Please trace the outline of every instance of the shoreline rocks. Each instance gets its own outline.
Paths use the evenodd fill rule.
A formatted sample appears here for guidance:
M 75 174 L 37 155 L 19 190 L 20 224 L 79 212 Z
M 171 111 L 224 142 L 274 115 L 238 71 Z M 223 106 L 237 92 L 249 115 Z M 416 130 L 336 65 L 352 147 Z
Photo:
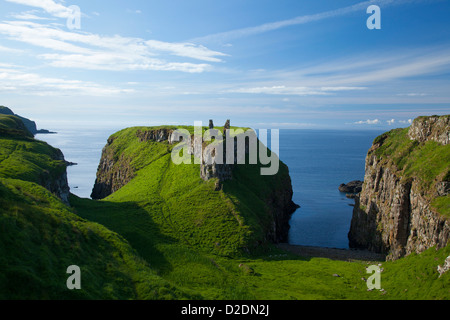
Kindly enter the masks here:
M 352 194 L 356 194 L 361 192 L 362 190 L 363 184 L 364 182 L 362 181 L 357 180 L 350 182 L 347 184 L 341 184 L 339 187 L 339 191 L 343 193 Z

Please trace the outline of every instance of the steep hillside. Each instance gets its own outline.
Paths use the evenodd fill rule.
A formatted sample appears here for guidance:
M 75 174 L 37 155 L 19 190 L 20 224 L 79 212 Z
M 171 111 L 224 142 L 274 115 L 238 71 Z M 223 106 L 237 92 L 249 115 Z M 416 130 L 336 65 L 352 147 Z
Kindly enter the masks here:
M 74 213 L 73 209 L 64 204 L 63 200 L 68 201 L 69 193 L 66 177 L 66 166 L 62 153 L 43 142 L 33 139 L 19 118 L 12 116 L 0 116 L 0 230 L 0 300 L 7 299 L 175 299 L 191 297 L 159 277 L 122 237 L 100 225 L 82 219 Z M 82 290 L 68 290 L 66 283 L 68 277 L 67 268 L 72 265 L 80 266 Z
M 261 165 L 236 165 L 232 170 L 232 178 L 220 182 L 221 188 L 217 188 L 219 178 L 202 179 L 200 172 L 200 165 L 174 164 L 171 158 L 171 152 L 174 146 L 172 139 L 173 128 L 141 128 L 124 129 L 110 137 L 102 155 L 93 192 L 93 198 L 104 198 L 108 201 L 133 201 L 143 204 L 157 219 L 161 219 L 162 226 L 175 237 L 193 245 L 221 254 L 232 254 L 241 251 L 251 251 L 263 243 L 286 241 L 288 233 L 290 217 L 297 207 L 292 201 L 292 188 L 288 168 L 282 163 L 278 174 L 274 176 L 261 176 L 260 171 Z M 186 128 L 193 132 L 193 128 Z
M 355 207 L 349 238 L 352 247 L 367 248 L 374 251 L 389 254 L 389 259 L 397 259 L 413 252 L 419 253 L 431 247 L 442 248 L 446 246 L 450 237 L 450 147 L 449 143 L 450 131 L 450 116 L 421 117 L 416 119 L 410 128 L 394 130 L 377 138 L 367 156 L 365 182 Z
M 57 196 L 67 204 L 70 190 L 68 184 L 66 170 L 67 164 L 61 151 L 50 146 L 47 143 L 34 139 L 30 132 L 26 129 L 22 121 L 15 116 L 7 115 L 0 115 L 0 177 L 23 180 L 37 183 L 44 187 Z
M 31 132 L 27 129 L 23 122 L 17 116 L 11 115 L 0 114 L 0 136 L 7 137 L 20 136 L 26 138 L 32 138 L 33 136 Z
M 36 184 L 20 180 L 0 178 L 0 300 L 9 299 L 169 299 L 191 298 L 155 274 L 147 263 L 141 259 L 122 237 L 100 225 L 82 219 L 44 188 Z M 65 284 L 70 275 L 65 272 L 70 265 L 80 266 L 82 290 L 69 290 Z

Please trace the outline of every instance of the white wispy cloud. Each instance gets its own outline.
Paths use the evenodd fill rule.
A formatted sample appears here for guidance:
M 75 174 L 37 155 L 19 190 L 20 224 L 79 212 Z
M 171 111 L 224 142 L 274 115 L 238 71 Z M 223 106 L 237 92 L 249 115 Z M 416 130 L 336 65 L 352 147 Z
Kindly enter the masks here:
M 386 82 L 413 77 L 446 72 L 450 69 L 450 46 L 432 46 L 412 49 L 410 48 L 400 48 L 396 50 L 386 51 L 375 56 L 367 52 L 348 56 L 342 58 L 330 59 L 330 61 L 317 61 L 312 66 L 298 67 L 287 70 L 280 70 L 260 75 L 256 73 L 253 74 L 254 78 L 270 78 L 312 86 L 331 87 L 365 87 L 369 84 Z M 424 92 L 417 92 L 407 93 L 399 92 L 397 96 L 425 96 Z
M 375 125 L 379 124 L 382 122 L 378 119 L 370 120 L 370 119 L 368 120 L 355 122 L 354 124 L 363 125 L 361 124 Z
M 94 82 L 90 82 L 75 80 L 69 80 L 58 78 L 44 77 L 38 74 L 21 71 L 9 68 L 0 68 L 0 92 L 13 91 L 25 95 L 36 95 L 40 96 L 61 95 L 72 95 L 77 96 L 81 95 L 94 96 L 106 96 L 130 93 L 135 92 L 131 89 L 126 90 L 114 87 L 101 85 Z
M 63 1 L 56 2 L 52 0 L 5 0 L 8 2 L 29 6 L 41 9 L 45 11 L 53 16 L 60 18 L 68 18 L 72 16 L 73 12 L 71 8 L 63 5 Z
M 37 14 L 36 10 L 31 10 L 33 11 L 29 11 L 20 13 L 13 13 L 8 16 L 14 19 L 25 20 L 50 20 L 51 18 L 44 17 L 36 15 Z
M 366 104 L 391 103 L 410 103 L 419 98 L 430 103 L 447 103 L 450 96 L 446 93 L 436 95 L 436 81 L 431 80 L 423 81 L 418 86 L 416 79 L 420 77 L 432 77 L 450 72 L 450 47 L 441 45 L 411 49 L 401 48 L 394 50 L 387 50 L 375 56 L 366 52 L 327 60 L 308 62 L 304 67 L 300 65 L 284 70 L 266 70 L 262 72 L 247 72 L 236 84 L 222 92 L 230 93 L 294 95 L 306 97 L 301 103 L 330 103 L 337 104 L 360 103 Z M 440 88 L 445 84 L 439 82 Z M 308 95 L 311 99 L 305 100 Z
M 29 21 L 7 21 L 0 24 L 0 33 L 6 35 L 9 39 L 26 43 L 43 48 L 50 49 L 54 52 L 39 55 L 39 57 L 49 62 L 51 66 L 66 68 L 78 68 L 92 70 L 151 70 L 178 71 L 196 73 L 208 71 L 212 66 L 208 63 L 195 63 L 188 61 L 168 61 L 168 58 L 175 56 L 208 62 L 221 62 L 220 57 L 227 56 L 220 52 L 210 50 L 203 46 L 190 43 L 171 43 L 153 40 L 146 40 L 139 38 L 123 37 L 118 35 L 110 37 L 96 34 L 66 31 L 52 26 Z
M 349 6 L 316 14 L 299 16 L 291 19 L 267 23 L 261 25 L 233 30 L 209 35 L 193 39 L 194 42 L 203 42 L 214 41 L 225 42 L 240 38 L 261 34 L 267 32 L 272 31 L 291 26 L 304 24 L 341 16 L 360 11 L 365 11 L 370 5 L 374 4 L 380 6 L 400 5 L 401 4 L 419 0 L 371 0 L 369 1 L 365 1 Z
M 394 119 L 390 119 L 392 120 L 388 120 L 387 123 L 390 127 L 391 126 L 395 124 L 396 120 Z
M 429 94 L 425 93 L 406 93 L 404 94 L 397 94 L 397 96 L 416 97 L 422 97 L 429 96 Z
M 0 52 L 13 53 L 22 53 L 23 51 L 23 50 L 11 48 L 3 46 L 0 45 Z
M 251 87 L 245 88 L 231 89 L 224 92 L 229 93 L 240 93 L 257 94 L 280 95 L 296 95 L 300 96 L 321 95 L 329 95 L 341 91 L 364 90 L 368 88 L 364 87 L 322 87 L 318 88 L 312 87 L 299 87 L 277 86 L 267 86 L 263 87 Z

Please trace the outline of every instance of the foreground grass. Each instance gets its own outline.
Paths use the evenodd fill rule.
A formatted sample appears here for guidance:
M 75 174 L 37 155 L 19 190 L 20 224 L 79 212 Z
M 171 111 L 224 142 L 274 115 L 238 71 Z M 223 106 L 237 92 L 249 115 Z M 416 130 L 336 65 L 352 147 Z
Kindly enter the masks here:
M 82 219 L 44 188 L 36 184 L 12 179 L 0 179 L 0 299 L 170 299 L 190 297 L 155 274 L 148 265 L 122 237 L 99 224 Z M 82 271 L 82 290 L 69 291 L 66 286 L 67 268 L 72 265 L 78 265 Z
M 358 261 L 352 262 L 337 261 L 321 258 L 307 259 L 290 254 L 271 246 L 266 247 L 258 254 L 247 254 L 231 257 L 211 253 L 172 237 L 163 231 L 171 226 L 162 226 L 152 218 L 153 214 L 140 206 L 103 201 L 98 202 L 73 196 L 71 200 L 79 215 L 99 223 L 124 236 L 141 257 L 147 261 L 153 271 L 169 282 L 191 295 L 210 300 L 339 300 L 408 299 L 450 299 L 450 276 L 447 272 L 440 279 L 436 267 L 443 264 L 450 251 L 450 247 L 438 251 L 431 249 L 420 255 L 413 255 L 395 262 L 382 262 L 382 291 L 368 291 L 364 278 L 370 278 L 365 269 L 372 263 Z

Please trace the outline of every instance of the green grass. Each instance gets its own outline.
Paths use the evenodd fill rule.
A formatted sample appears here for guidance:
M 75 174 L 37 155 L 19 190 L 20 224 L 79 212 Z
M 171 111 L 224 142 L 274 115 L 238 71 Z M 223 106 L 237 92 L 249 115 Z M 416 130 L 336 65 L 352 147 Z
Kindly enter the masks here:
M 10 179 L 0 179 L 0 299 L 166 299 L 185 298 L 189 296 L 155 274 L 146 263 L 122 237 L 101 225 L 81 219 L 44 188 L 34 183 Z M 78 265 L 81 269 L 82 290 L 69 291 L 66 286 L 67 275 L 66 270 L 69 265 Z
M 115 166 L 132 168 L 135 177 L 126 185 L 104 200 L 112 202 L 135 202 L 147 210 L 166 232 L 185 243 L 222 255 L 233 255 L 258 245 L 264 238 L 270 226 L 272 218 L 268 209 L 267 202 L 279 188 L 284 187 L 288 176 L 288 168 L 282 163 L 278 175 L 265 177 L 260 176 L 260 166 L 238 166 L 233 173 L 234 177 L 232 181 L 225 181 L 223 191 L 214 192 L 215 181 L 204 182 L 200 177 L 200 165 L 173 165 L 170 154 L 173 147 L 167 143 L 141 142 L 137 135 L 137 131 L 147 131 L 156 129 L 138 127 L 123 130 L 111 136 L 112 143 L 107 146 L 106 151 L 110 158 L 118 160 Z M 193 127 L 186 127 L 191 132 Z M 250 184 L 251 180 L 259 183 Z
M 33 136 L 26 128 L 22 120 L 14 115 L 8 115 L 0 114 L 0 136 L 7 137 L 13 137 L 32 138 Z
M 450 195 L 446 195 L 448 196 L 439 197 L 435 199 L 431 202 L 431 205 L 435 210 L 448 219 L 449 217 L 450 219 Z
M 346 262 L 320 258 L 302 258 L 280 250 L 264 240 L 265 233 L 269 230 L 271 218 L 267 209 L 267 200 L 285 183 L 288 176 L 288 167 L 281 166 L 279 175 L 272 177 L 260 177 L 258 166 L 238 166 L 233 173 L 234 179 L 224 184 L 223 190 L 214 192 L 214 181 L 204 182 L 199 178 L 199 165 L 174 165 L 170 160 L 170 146 L 166 143 L 138 143 L 136 135 L 137 127 L 113 134 L 115 149 L 108 150 L 135 169 L 135 176 L 128 184 L 101 202 L 71 196 L 69 208 L 44 188 L 34 182 L 35 174 L 42 170 L 55 171 L 59 166 L 51 167 L 47 146 L 38 141 L 1 138 L 0 154 L 8 154 L 16 158 L 17 168 L 11 174 L 4 166 L 0 174 L 0 299 L 133 299 L 296 300 L 450 299 L 450 272 L 439 278 L 436 269 L 450 253 L 450 246 L 440 250 L 431 249 L 419 255 L 412 255 L 394 262 L 383 262 L 381 278 L 383 291 L 368 291 L 363 277 L 368 278 L 365 262 Z M 82 291 L 69 291 L 65 286 L 67 278 L 66 268 L 74 264 L 80 266 L 82 271 Z M 445 201 L 437 200 L 435 207 L 445 206 Z
M 0 176 L 2 177 L 35 182 L 41 184 L 47 178 L 53 179 L 61 175 L 66 170 L 66 165 L 64 161 L 58 159 L 58 151 L 44 142 L 35 140 L 30 138 L 23 139 L 20 137 L 2 137 L 0 139 Z

